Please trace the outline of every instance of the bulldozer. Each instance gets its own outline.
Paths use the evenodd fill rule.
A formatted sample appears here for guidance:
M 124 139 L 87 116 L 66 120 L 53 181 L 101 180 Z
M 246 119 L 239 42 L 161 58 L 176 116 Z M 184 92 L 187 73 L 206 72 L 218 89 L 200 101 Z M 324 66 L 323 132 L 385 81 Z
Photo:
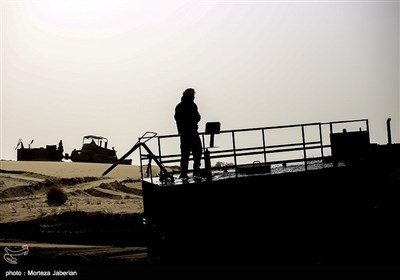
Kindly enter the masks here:
M 71 155 L 65 154 L 65 159 L 69 159 L 75 162 L 80 162 L 103 163 L 115 163 L 118 159 L 114 147 L 111 149 L 108 148 L 108 139 L 104 137 L 100 136 L 90 135 L 83 136 L 82 147 L 79 151 L 75 149 L 71 152 Z M 121 164 L 131 164 L 132 159 L 125 159 Z

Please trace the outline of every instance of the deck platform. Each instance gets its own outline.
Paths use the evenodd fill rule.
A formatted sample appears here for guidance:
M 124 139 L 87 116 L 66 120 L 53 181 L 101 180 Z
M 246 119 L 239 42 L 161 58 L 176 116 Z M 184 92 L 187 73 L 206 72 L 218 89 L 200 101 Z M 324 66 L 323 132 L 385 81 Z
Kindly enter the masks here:
M 205 166 L 211 166 L 209 161 L 229 157 L 234 163 L 223 170 L 209 169 L 204 177 L 189 177 L 188 181 L 177 178 L 151 176 L 142 180 L 144 211 L 149 238 L 148 245 L 150 259 L 156 260 L 163 264 L 186 265 L 327 265 L 352 266 L 363 265 L 398 265 L 400 261 L 400 231 L 396 223 L 400 209 L 398 201 L 400 194 L 400 144 L 377 145 L 369 142 L 368 120 L 356 120 L 344 122 L 318 123 L 228 131 L 220 131 L 232 139 L 232 148 L 213 151 L 208 158 L 204 157 Z M 267 145 L 268 135 L 279 129 L 294 129 L 296 133 L 300 132 L 300 141 Z M 244 132 L 260 133 L 262 145 L 254 147 L 238 148 L 238 137 Z M 160 141 L 176 136 L 158 136 L 159 156 L 141 154 L 141 160 L 155 158 L 164 164 L 179 162 L 179 155 L 162 155 Z M 348 123 L 364 123 L 365 129 L 335 132 L 333 126 Z M 239 159 L 260 155 L 264 159 L 242 166 Z M 311 127 L 315 130 L 314 137 L 305 134 Z M 282 159 L 272 160 L 273 156 L 282 154 Z M 328 138 L 324 133 L 324 126 L 328 127 Z
M 400 242 L 397 237 L 400 233 L 395 221 L 400 210 L 396 197 L 400 197 L 400 190 L 388 174 L 357 167 L 330 167 L 284 172 L 278 170 L 270 174 L 241 176 L 217 174 L 210 179 L 190 179 L 184 182 L 177 178 L 174 183 L 162 184 L 155 177 L 152 184 L 148 179 L 143 180 L 144 213 L 152 232 L 149 244 L 149 256 L 156 256 L 164 263 L 219 265 L 312 265 L 320 264 L 339 265 L 396 265 L 400 260 L 396 253 L 400 248 Z

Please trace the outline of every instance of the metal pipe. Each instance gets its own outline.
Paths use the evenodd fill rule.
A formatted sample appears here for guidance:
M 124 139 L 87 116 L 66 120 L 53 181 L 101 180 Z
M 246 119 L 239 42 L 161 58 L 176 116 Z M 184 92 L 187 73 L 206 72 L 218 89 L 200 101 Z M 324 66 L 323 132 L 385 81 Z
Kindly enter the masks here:
M 238 177 L 237 169 L 237 165 L 236 150 L 235 135 L 234 131 L 230 132 L 232 133 L 232 140 L 233 150 L 234 162 L 235 172 L 235 176 Z
M 391 132 L 391 128 L 390 121 L 391 123 L 391 118 L 388 118 L 387 121 L 387 131 L 388 143 L 389 145 L 392 144 Z
M 324 158 L 323 143 L 322 130 L 322 126 L 320 122 L 319 127 L 319 135 L 320 139 L 321 151 L 321 157 Z
M 265 133 L 264 129 L 262 129 L 262 133 L 263 147 L 264 159 L 264 163 L 267 163 L 266 150 L 265 134 Z
M 370 144 L 370 138 L 369 127 L 369 123 L 368 119 L 365 120 L 366 126 L 366 128 L 368 136 L 368 141 Z
M 302 139 L 303 145 L 303 154 L 304 158 L 305 170 L 307 170 L 307 162 L 306 147 L 304 126 L 301 126 Z

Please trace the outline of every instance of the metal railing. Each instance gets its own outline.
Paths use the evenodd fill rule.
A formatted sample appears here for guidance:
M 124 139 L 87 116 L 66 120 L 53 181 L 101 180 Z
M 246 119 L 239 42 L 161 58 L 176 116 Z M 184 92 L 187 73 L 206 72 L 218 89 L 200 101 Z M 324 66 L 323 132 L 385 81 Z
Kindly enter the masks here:
M 306 123 L 290 125 L 251 128 L 220 131 L 216 136 L 218 138 L 228 136 L 230 139 L 231 148 L 220 149 L 216 148 L 209 150 L 211 160 L 226 158 L 230 158 L 233 162 L 232 168 L 236 169 L 240 165 L 238 159 L 257 155 L 262 157 L 262 162 L 270 164 L 295 163 L 303 163 L 306 171 L 309 161 L 322 160 L 326 159 L 330 156 L 324 150 L 331 148 L 329 136 L 323 137 L 324 129 L 328 129 L 329 134 L 337 132 L 337 127 L 350 124 L 355 123 L 362 124 L 369 135 L 369 126 L 368 119 L 355 119 L 342 121 Z M 176 138 L 179 142 L 179 134 L 172 134 L 168 135 L 160 135 L 153 138 L 157 141 L 157 146 L 158 152 L 155 154 L 160 162 L 166 166 L 172 164 L 179 165 L 180 161 L 180 150 L 172 154 L 163 154 L 162 143 L 164 140 Z M 267 144 L 270 134 L 275 131 L 283 130 L 284 129 L 292 129 L 294 134 L 298 133 L 300 136 L 300 140 L 285 139 L 286 143 L 280 144 Z M 259 133 L 259 142 L 258 146 L 244 147 L 237 146 L 237 139 L 239 135 L 247 132 L 254 132 Z M 272 160 L 268 158 L 273 154 L 277 155 L 292 152 L 298 152 L 302 156 L 294 155 L 289 158 Z M 317 134 L 317 139 L 307 141 L 307 128 L 316 129 L 313 135 Z M 143 161 L 150 157 L 140 149 L 140 160 L 141 170 L 143 170 Z M 199 133 L 202 140 L 203 150 L 206 150 L 206 139 L 207 135 L 204 131 Z M 309 155 L 308 151 L 318 151 L 319 156 Z M 204 160 L 204 152 L 201 159 Z

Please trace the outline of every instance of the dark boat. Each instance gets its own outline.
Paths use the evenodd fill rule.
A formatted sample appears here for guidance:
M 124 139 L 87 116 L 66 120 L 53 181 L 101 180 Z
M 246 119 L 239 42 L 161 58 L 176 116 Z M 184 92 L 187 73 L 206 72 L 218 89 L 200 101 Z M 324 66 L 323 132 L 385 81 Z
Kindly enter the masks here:
M 182 180 L 165 166 L 180 162 L 180 153 L 164 154 L 163 143 L 175 140 L 179 148 L 179 135 L 151 136 L 158 151 L 154 155 L 145 143 L 147 137 L 142 137 L 129 153 L 139 147 L 141 166 L 153 160 L 160 166 L 160 173 L 157 177 L 150 174 L 142 179 L 145 224 L 148 231 L 148 255 L 151 262 L 159 264 L 186 265 L 283 265 L 287 266 L 314 265 L 356 266 L 361 265 L 399 265 L 400 231 L 397 225 L 400 191 L 400 144 L 392 144 L 390 132 L 390 118 L 388 122 L 388 143 L 383 145 L 370 143 L 368 119 L 325 122 L 219 131 L 210 129 L 201 134 L 204 150 L 203 157 L 205 169 L 202 176 Z M 247 146 L 240 138 L 249 134 L 254 144 Z M 212 164 L 216 160 L 231 160 L 230 164 Z M 213 147 L 214 137 L 221 147 Z M 211 141 L 206 148 L 207 139 Z

